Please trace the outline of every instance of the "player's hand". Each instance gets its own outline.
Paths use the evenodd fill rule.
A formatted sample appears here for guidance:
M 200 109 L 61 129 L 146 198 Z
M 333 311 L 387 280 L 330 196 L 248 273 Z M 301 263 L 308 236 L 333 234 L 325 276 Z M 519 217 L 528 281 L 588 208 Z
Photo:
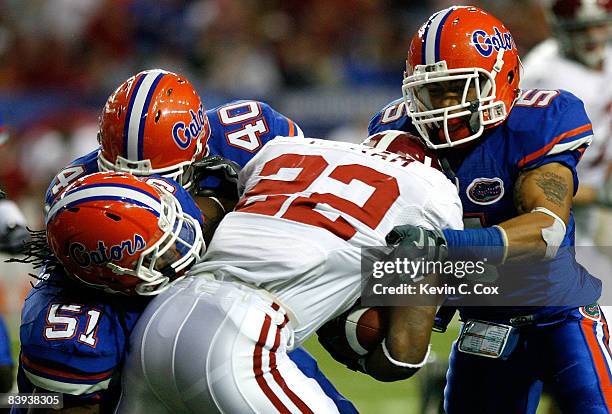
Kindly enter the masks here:
M 394 247 L 394 256 L 413 260 L 422 258 L 429 261 L 444 261 L 448 255 L 448 248 L 446 239 L 440 229 L 429 230 L 419 226 L 407 225 L 401 226 L 397 226 L 387 234 L 386 239 L 387 244 Z
M 346 348 L 340 344 L 344 344 L 344 327 L 338 322 L 340 318 L 334 318 L 322 326 L 317 332 L 318 341 L 325 350 L 331 355 L 333 359 L 344 365 L 351 370 L 366 373 L 365 368 L 365 362 L 367 355 L 357 359 L 352 355 L 348 355 L 342 350 Z
M 204 157 L 200 160 L 193 163 L 192 166 L 194 173 L 194 177 L 195 187 L 194 194 L 198 196 L 211 197 L 221 196 L 231 198 L 237 198 L 237 187 L 238 177 L 241 167 L 235 162 L 229 159 L 216 155 Z M 209 177 L 214 177 L 208 182 L 201 182 Z M 210 186 L 213 181 L 215 186 Z
M 238 183 L 238 175 L 241 169 L 241 167 L 235 162 L 229 159 L 217 155 L 205 156 L 200 160 L 193 163 L 192 167 L 194 170 L 195 178 L 197 181 L 209 175 L 221 175 L 227 181 L 234 183 Z

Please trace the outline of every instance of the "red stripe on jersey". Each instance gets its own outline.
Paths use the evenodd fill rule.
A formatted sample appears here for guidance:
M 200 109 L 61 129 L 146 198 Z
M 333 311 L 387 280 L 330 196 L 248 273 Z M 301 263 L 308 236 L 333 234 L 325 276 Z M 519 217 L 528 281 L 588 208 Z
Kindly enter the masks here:
M 606 361 L 603 351 L 600 347 L 596 336 L 595 327 L 597 322 L 586 318 L 581 319 L 581 328 L 585 337 L 593 362 L 598 379 L 599 384 L 606 406 L 610 410 L 612 410 L 612 383 L 610 378 Z
M 253 368 L 256 381 L 266 396 L 273 405 L 280 413 L 285 414 L 285 413 L 290 414 L 290 411 L 274 393 L 267 383 L 263 376 L 264 374 L 262 368 L 262 354 L 271 324 L 271 320 L 270 316 L 266 315 L 264 321 L 257 344 L 256 342 L 253 358 Z
M 519 161 L 517 165 L 520 169 L 527 163 L 536 159 L 541 156 L 545 154 L 560 141 L 566 138 L 569 138 L 592 129 L 592 124 L 587 124 L 582 126 L 566 132 L 555 137 L 552 141 L 542 148 L 528 155 Z
M 110 370 L 102 373 L 87 375 L 88 374 L 81 375 L 57 370 L 41 365 L 30 360 L 25 355 L 21 354 L 20 359 L 21 362 L 26 369 L 29 367 L 37 371 L 59 377 L 70 379 L 90 381 L 97 380 L 103 380 L 107 379 L 111 377 L 114 370 Z

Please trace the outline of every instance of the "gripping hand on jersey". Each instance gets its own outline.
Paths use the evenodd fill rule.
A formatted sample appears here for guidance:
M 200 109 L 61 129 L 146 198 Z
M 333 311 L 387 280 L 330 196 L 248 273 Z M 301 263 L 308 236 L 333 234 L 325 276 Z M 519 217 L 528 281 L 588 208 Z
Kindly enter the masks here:
M 218 155 L 212 155 L 205 157 L 198 161 L 193 163 L 192 167 L 194 171 L 194 181 L 198 187 L 196 195 L 203 196 L 209 196 L 224 195 L 219 193 L 220 188 L 227 192 L 233 192 L 234 198 L 237 193 L 238 176 L 241 169 L 240 165 L 233 161 Z M 219 187 L 214 189 L 200 186 L 200 182 L 210 176 L 221 179 L 222 183 Z
M 422 258 L 429 261 L 442 261 L 446 259 L 448 255 L 448 248 L 446 239 L 441 230 L 437 229 L 429 230 L 419 226 L 409 225 L 401 225 L 394 228 L 387 234 L 386 239 L 387 244 L 394 247 L 394 254 L 396 257 L 412 259 L 413 260 Z

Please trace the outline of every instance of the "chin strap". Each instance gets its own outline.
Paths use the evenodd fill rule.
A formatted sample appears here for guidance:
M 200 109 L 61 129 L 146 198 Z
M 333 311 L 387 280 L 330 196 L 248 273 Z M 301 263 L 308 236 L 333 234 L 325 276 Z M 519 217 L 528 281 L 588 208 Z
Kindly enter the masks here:
M 497 54 L 497 57 L 495 63 L 492 68 L 491 72 L 491 79 L 487 82 L 485 84 L 481 92 L 481 96 L 487 96 L 490 92 L 492 88 L 493 83 L 495 80 L 496 76 L 501 70 L 503 68 L 504 62 L 503 58 L 504 50 L 503 48 L 500 48 Z

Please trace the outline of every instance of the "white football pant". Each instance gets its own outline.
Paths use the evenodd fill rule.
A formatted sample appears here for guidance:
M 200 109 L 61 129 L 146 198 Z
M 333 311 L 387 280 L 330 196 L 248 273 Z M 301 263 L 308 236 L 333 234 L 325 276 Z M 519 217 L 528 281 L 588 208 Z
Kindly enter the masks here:
M 305 376 L 287 356 L 287 347 L 293 340 L 293 332 L 285 311 L 264 294 L 252 288 L 233 282 L 222 282 L 203 277 L 190 277 L 181 281 L 153 300 L 139 320 L 130 338 L 130 350 L 123 373 L 121 398 L 116 412 L 130 414 L 227 413 L 231 414 L 258 413 L 338 413 L 332 400 L 327 397 L 316 381 Z

